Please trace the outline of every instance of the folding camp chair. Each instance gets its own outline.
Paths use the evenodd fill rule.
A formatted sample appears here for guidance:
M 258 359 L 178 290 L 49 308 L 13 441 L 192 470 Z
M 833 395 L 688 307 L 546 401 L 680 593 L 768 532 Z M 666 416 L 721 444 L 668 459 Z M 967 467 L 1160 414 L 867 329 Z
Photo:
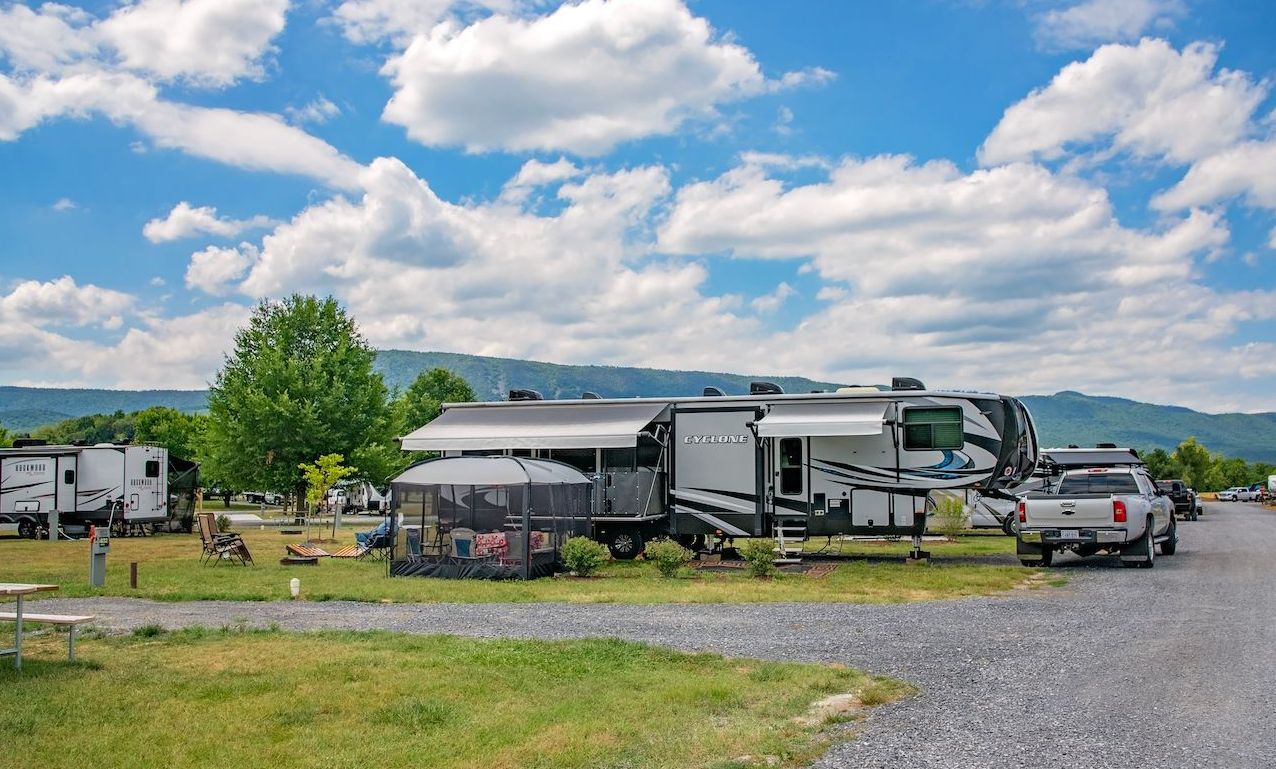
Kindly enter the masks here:
M 388 561 L 392 542 L 392 535 L 385 533 L 377 533 L 365 541 L 361 547 L 361 551 L 355 557 L 359 560 L 370 559 L 376 561 Z
M 254 561 L 240 534 L 231 532 L 218 532 L 216 528 L 215 515 L 211 513 L 202 513 L 197 516 L 202 546 L 201 562 L 207 564 L 227 560 L 233 562 L 237 561 L 242 565 L 251 565 Z

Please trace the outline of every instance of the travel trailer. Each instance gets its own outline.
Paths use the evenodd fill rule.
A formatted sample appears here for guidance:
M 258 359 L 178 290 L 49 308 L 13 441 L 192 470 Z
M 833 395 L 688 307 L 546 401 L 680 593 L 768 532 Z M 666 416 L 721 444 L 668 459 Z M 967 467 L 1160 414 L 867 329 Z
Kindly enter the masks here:
M 20 536 L 34 538 L 62 526 L 70 534 L 92 525 L 114 524 L 117 531 L 132 525 L 165 523 L 170 516 L 168 451 L 163 446 L 99 444 L 93 446 L 47 445 L 23 442 L 19 447 L 0 449 L 0 523 L 15 524 Z
M 598 479 L 593 519 L 594 536 L 620 558 L 634 558 L 649 538 L 668 535 L 693 548 L 715 547 L 734 537 L 775 537 L 781 557 L 796 556 L 809 536 L 854 535 L 911 536 L 918 555 L 931 490 L 969 488 L 996 495 L 1030 478 L 1037 463 L 1037 442 L 1032 419 L 1023 404 L 1014 398 L 993 394 L 928 391 L 917 380 L 900 378 L 889 389 L 847 388 L 834 392 L 787 394 L 770 383 L 754 382 L 749 395 L 729 396 L 709 387 L 701 397 L 602 399 L 590 393 L 582 400 L 544 401 L 533 391 L 512 391 L 508 402 L 447 404 L 438 418 L 401 439 L 402 449 L 457 455 L 502 454 L 560 460 Z

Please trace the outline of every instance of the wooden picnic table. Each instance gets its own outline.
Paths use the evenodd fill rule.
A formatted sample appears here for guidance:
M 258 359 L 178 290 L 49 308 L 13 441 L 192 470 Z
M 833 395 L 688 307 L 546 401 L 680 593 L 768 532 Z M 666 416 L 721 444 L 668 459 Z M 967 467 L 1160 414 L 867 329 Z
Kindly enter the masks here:
M 0 583 L 0 596 L 16 596 L 16 619 L 15 646 L 10 649 L 0 649 L 0 656 L 12 653 L 15 657 L 15 669 L 21 672 L 21 650 L 24 596 L 39 592 L 55 591 L 59 589 L 59 585 L 12 583 Z

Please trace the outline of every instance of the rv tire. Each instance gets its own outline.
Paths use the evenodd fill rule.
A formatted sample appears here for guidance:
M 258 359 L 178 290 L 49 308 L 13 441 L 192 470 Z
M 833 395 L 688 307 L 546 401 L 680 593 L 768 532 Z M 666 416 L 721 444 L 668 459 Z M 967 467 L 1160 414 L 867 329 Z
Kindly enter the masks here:
M 613 558 L 617 560 L 632 560 L 643 551 L 644 543 L 641 533 L 637 529 L 623 528 L 608 533 L 606 544 Z
M 27 518 L 22 518 L 17 525 L 17 532 L 20 537 L 26 539 L 35 539 L 37 535 L 37 528 L 34 520 Z

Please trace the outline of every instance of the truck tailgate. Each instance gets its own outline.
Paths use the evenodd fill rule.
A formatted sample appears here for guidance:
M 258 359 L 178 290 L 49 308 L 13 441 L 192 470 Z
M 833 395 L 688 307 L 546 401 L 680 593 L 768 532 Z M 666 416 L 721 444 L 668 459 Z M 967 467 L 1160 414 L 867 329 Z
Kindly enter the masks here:
M 1025 499 L 1026 507 L 1026 527 L 1055 527 L 1072 528 L 1102 526 L 1110 526 L 1113 522 L 1112 496 L 1107 494 L 1086 494 L 1062 496 L 1045 495 L 1037 497 L 1030 496 Z

